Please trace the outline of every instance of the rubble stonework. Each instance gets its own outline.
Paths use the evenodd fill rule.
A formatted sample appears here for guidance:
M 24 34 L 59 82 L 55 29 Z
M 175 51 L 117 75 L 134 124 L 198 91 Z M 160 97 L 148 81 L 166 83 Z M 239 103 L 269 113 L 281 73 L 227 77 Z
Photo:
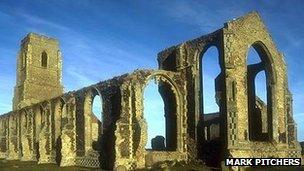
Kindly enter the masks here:
M 283 55 L 277 49 L 260 17 L 255 11 L 242 17 L 226 23 L 223 28 L 212 33 L 183 43 L 164 50 L 158 54 L 159 70 L 137 70 L 132 73 L 123 75 L 74 91 L 62 94 L 61 77 L 61 59 L 58 42 L 54 39 L 31 33 L 22 41 L 21 52 L 18 62 L 17 82 L 14 99 L 14 110 L 0 116 L 0 157 L 11 160 L 34 161 L 41 163 L 56 163 L 62 166 L 100 167 L 104 169 L 134 169 L 150 167 L 158 163 L 169 161 L 180 162 L 192 162 L 201 159 L 208 162 L 212 156 L 217 163 L 227 157 L 301 157 L 301 149 L 296 137 L 296 126 L 292 114 L 292 96 L 288 89 L 287 70 Z M 159 91 L 165 103 L 166 136 L 165 141 L 166 146 L 153 150 L 144 149 L 147 142 L 147 122 L 143 114 L 143 94 L 146 86 L 151 79 L 159 83 Z M 219 51 L 219 57 L 221 72 L 216 81 L 217 96 L 220 112 L 204 118 L 203 112 L 201 91 L 201 59 L 210 46 L 215 46 Z M 270 101 L 267 106 L 254 97 L 249 89 L 251 85 L 250 79 L 259 69 L 249 69 L 254 66 L 247 67 L 247 52 L 252 45 L 261 57 L 263 66 L 266 72 L 268 97 Z M 99 121 L 92 113 L 93 98 L 98 95 L 102 98 L 103 105 L 103 118 Z M 42 58 L 44 51 L 48 54 L 46 67 Z M 261 121 L 265 124 L 259 129 L 253 129 L 253 124 L 262 125 Z M 20 58 L 26 61 L 24 69 L 20 63 Z M 256 115 L 259 111 L 261 116 L 259 120 L 255 120 Z
M 17 79 L 13 101 L 13 109 L 16 110 L 21 108 L 27 106 L 37 103 L 44 100 L 59 96 L 63 93 L 63 86 L 61 85 L 62 69 L 61 53 L 59 49 L 59 42 L 55 39 L 33 33 L 29 33 L 21 42 L 21 48 L 18 54 L 17 63 Z

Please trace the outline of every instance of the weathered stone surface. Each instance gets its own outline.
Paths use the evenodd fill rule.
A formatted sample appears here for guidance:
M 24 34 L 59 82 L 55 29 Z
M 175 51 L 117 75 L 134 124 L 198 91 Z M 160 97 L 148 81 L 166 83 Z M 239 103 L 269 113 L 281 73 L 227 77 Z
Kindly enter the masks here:
M 61 75 L 61 57 L 57 40 L 43 36 L 31 33 L 21 42 L 21 49 L 18 59 L 17 81 L 14 98 L 14 111 L 0 116 L 0 158 L 6 158 L 12 160 L 36 161 L 40 163 L 56 163 L 61 166 L 71 166 L 100 167 L 104 169 L 126 170 L 152 167 L 158 165 L 162 168 L 179 163 L 199 163 L 201 158 L 207 163 L 219 166 L 221 161 L 226 157 L 301 157 L 301 150 L 296 138 L 296 126 L 292 114 L 292 96 L 288 89 L 286 67 L 283 56 L 276 48 L 258 13 L 252 12 L 245 16 L 229 22 L 222 28 L 212 33 L 167 49 L 158 54 L 159 70 L 139 70 L 85 87 L 79 90 L 62 94 Z M 159 86 L 159 91 L 165 103 L 166 137 L 162 145 L 155 150 L 144 149 L 148 141 L 147 122 L 143 114 L 143 91 L 150 80 L 155 80 Z M 216 100 L 220 108 L 220 112 L 204 118 L 201 93 L 201 59 L 210 46 L 216 46 L 219 51 L 221 73 L 216 79 Z M 266 105 L 256 97 L 252 90 L 252 79 L 260 69 L 266 70 L 268 92 L 270 103 Z M 253 45 L 262 59 L 262 65 L 247 66 L 247 51 Z M 99 121 L 92 113 L 92 101 L 97 94 L 102 98 L 103 118 Z M 253 125 L 258 125 L 258 129 L 253 129 Z M 251 119 L 256 115 L 259 119 Z
M 34 33 L 29 33 L 21 42 L 21 48 L 18 55 L 17 60 L 17 80 L 15 88 L 15 92 L 13 102 L 13 109 L 16 110 L 21 108 L 27 106 L 40 102 L 40 101 L 47 100 L 60 95 L 63 93 L 63 86 L 61 85 L 62 67 L 62 62 L 61 55 L 58 40 Z
M 226 157 L 300 157 L 300 147 L 296 139 L 296 127 L 292 115 L 292 98 L 288 88 L 287 79 L 286 66 L 283 55 L 277 49 L 260 17 L 255 11 L 242 17 L 236 19 L 225 24 L 223 28 L 212 33 L 190 41 L 171 47 L 158 54 L 159 68 L 178 72 L 185 81 L 186 85 L 187 101 L 187 108 L 188 132 L 191 139 L 196 140 L 197 144 L 192 146 L 197 148 L 199 152 L 199 157 L 204 156 L 208 158 L 205 154 L 208 148 L 220 149 L 212 153 L 221 153 L 219 161 Z M 208 136 L 214 134 L 214 131 L 205 136 L 204 130 L 204 120 L 203 116 L 199 117 L 203 112 L 202 105 L 201 90 L 200 61 L 204 54 L 211 46 L 215 46 L 219 52 L 219 60 L 222 76 L 219 76 L 216 81 L 217 95 L 220 110 L 217 122 L 220 126 L 220 135 L 218 140 L 219 148 L 214 145 L 204 147 L 208 141 Z M 251 46 L 257 51 L 262 61 L 263 67 L 267 76 L 267 91 L 269 102 L 266 112 L 264 105 L 260 103 L 258 99 L 254 100 L 254 96 L 250 93 L 252 83 L 250 77 L 255 75 L 260 68 L 256 67 L 249 71 L 247 64 L 247 54 Z M 261 118 L 253 116 L 260 112 Z

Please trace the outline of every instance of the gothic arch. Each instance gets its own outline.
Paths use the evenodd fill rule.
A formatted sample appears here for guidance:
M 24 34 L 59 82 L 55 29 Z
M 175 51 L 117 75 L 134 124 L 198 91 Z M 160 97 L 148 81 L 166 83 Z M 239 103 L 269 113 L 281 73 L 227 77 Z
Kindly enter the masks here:
M 63 123 L 63 117 L 66 116 L 66 100 L 62 97 L 58 97 L 54 99 L 53 99 L 51 103 L 52 103 L 53 107 L 52 106 L 52 111 L 54 119 L 54 122 L 51 124 L 54 129 L 54 143 L 56 151 L 56 163 L 59 164 L 60 164 L 62 156 L 61 153 L 62 146 L 61 142 L 61 138 Z
M 49 67 L 48 66 L 48 56 L 46 52 L 47 51 L 43 51 L 41 54 L 41 66 L 45 68 Z
M 259 41 L 255 41 L 247 47 L 253 47 L 254 49 L 258 54 L 263 63 L 265 63 L 265 69 L 267 70 L 267 74 L 269 74 L 265 76 L 269 77 L 269 84 L 274 85 L 276 82 L 277 74 L 275 68 L 274 58 L 273 57 L 269 51 L 267 47 L 262 41 L 258 40 Z M 250 48 L 248 48 L 246 55 L 246 62 L 247 60 L 247 59 L 249 51 Z
M 21 109 L 19 114 L 21 115 L 19 115 L 20 119 L 20 126 L 21 130 L 19 131 L 21 131 L 21 135 L 24 136 L 27 132 L 28 117 L 27 114 L 28 113 L 26 109 L 22 108 L 24 109 Z
M 197 57 L 197 61 L 199 61 L 198 65 L 199 64 L 200 66 L 198 67 L 201 67 L 201 64 L 205 54 L 210 48 L 214 47 L 216 48 L 218 53 L 218 58 L 217 56 L 219 64 L 219 65 L 222 71 L 225 67 L 224 66 L 225 61 L 224 63 L 224 58 L 223 53 L 220 42 L 216 40 L 214 40 L 214 41 L 206 43 L 202 48 L 201 50 L 198 50 Z M 202 69 L 200 68 L 199 68 L 200 70 Z
M 43 120 L 42 122 L 42 119 L 43 109 L 41 105 L 40 104 L 36 104 L 38 105 L 33 106 L 35 121 L 35 132 L 36 138 L 35 138 L 37 142 L 39 140 L 39 136 L 41 129 Z
M 275 103 L 274 101 L 276 94 L 274 91 L 275 87 L 276 77 L 275 69 L 272 56 L 265 45 L 262 41 L 256 41 L 248 47 L 252 47 L 257 53 L 261 61 L 261 62 L 255 64 L 247 65 L 247 92 L 248 114 L 248 124 L 249 140 L 254 141 L 269 141 L 273 138 L 272 135 L 274 124 L 273 126 L 273 121 L 275 118 L 273 111 L 275 107 L 274 105 Z M 262 110 L 264 104 L 261 104 L 261 100 L 256 97 L 255 82 L 256 82 L 255 77 L 264 70 L 266 77 L 266 88 L 267 100 L 266 111 Z M 266 124 L 262 122 L 267 122 L 266 125 L 267 129 L 267 133 L 263 133 L 262 129 L 262 125 Z M 250 48 L 248 48 L 246 56 L 246 62 L 248 57 Z M 259 106 L 261 109 L 258 109 Z
M 213 78 L 215 83 L 214 86 L 215 89 L 210 91 L 215 91 L 215 93 L 214 98 L 218 98 L 219 99 L 219 103 L 221 102 L 221 94 L 217 93 L 219 92 L 223 92 L 222 88 L 223 86 L 219 84 L 223 84 L 223 68 L 222 64 L 221 51 L 217 44 L 211 43 L 205 46 L 203 50 L 200 54 L 199 59 L 199 75 L 200 85 L 199 87 L 200 91 L 199 96 L 200 98 L 199 102 L 201 107 L 200 108 L 200 114 L 205 114 L 204 107 L 205 109 L 204 103 L 206 99 L 205 100 L 204 90 L 208 87 L 204 87 L 205 85 L 203 80 L 205 75 L 203 69 L 207 64 L 203 62 L 204 58 L 206 58 L 206 56 L 210 59 L 211 59 L 209 55 L 210 52 L 214 51 L 212 48 L 215 48 L 215 51 L 218 53 L 216 54 L 211 54 L 214 55 L 218 55 L 216 56 L 210 56 L 215 58 L 217 58 L 213 60 L 219 59 L 217 64 L 214 64 L 221 70 L 215 78 Z M 220 111 L 220 107 L 223 105 L 219 104 L 217 104 L 218 106 L 219 113 Z
M 176 95 L 176 97 L 179 101 L 180 97 L 180 93 L 181 94 L 179 90 L 179 88 L 176 83 L 168 74 L 164 73 L 162 72 L 164 71 L 154 71 L 153 73 L 148 76 L 145 80 L 143 84 L 142 92 L 141 92 L 142 94 L 144 90 L 149 81 L 155 78 L 157 82 L 158 81 L 162 81 L 168 84 L 172 87 L 172 89 Z
M 8 119 L 7 115 L 3 115 L 1 116 L 0 117 L 0 137 L 2 137 L 1 139 L 3 144 L 0 147 L 0 157 L 1 159 L 6 158 L 7 153 L 8 149 L 8 143 L 9 139 L 8 134 Z
M 21 109 L 18 114 L 19 114 L 18 120 L 19 119 L 20 119 L 19 123 L 20 123 L 19 127 L 18 131 L 19 129 L 19 135 L 21 136 L 18 136 L 19 140 L 19 145 L 20 151 L 22 158 L 25 154 L 25 150 L 30 150 L 25 148 L 28 148 L 26 147 L 27 139 L 27 126 L 28 118 L 26 109 Z
M 9 119 L 9 155 L 10 159 L 15 160 L 19 159 L 20 151 L 19 147 L 20 145 L 20 141 L 18 137 L 19 137 L 19 123 L 20 125 L 18 118 L 18 113 L 15 111 L 13 111 L 10 116 Z
M 44 118 L 44 112 L 43 107 L 41 103 L 40 103 L 33 106 L 34 115 L 35 119 L 34 118 L 35 122 L 34 124 L 35 126 L 34 134 L 35 136 L 34 149 L 36 153 L 36 157 L 38 161 L 40 158 L 40 154 L 41 148 L 39 144 L 40 137 L 43 127 L 44 123 L 45 125 Z
M 103 115 L 102 113 L 101 120 L 99 120 L 93 113 L 93 103 L 95 96 L 99 96 L 101 103 L 103 102 L 103 97 L 98 88 L 94 86 L 92 86 L 87 89 L 85 93 L 84 104 L 84 121 L 85 129 L 86 134 L 84 135 L 85 147 L 85 151 L 88 152 L 93 149 L 96 150 L 100 149 L 100 138 L 102 133 L 103 127 L 102 119 Z M 101 107 L 104 108 L 104 104 L 100 104 Z M 100 110 L 103 111 L 103 109 Z
M 142 97 L 143 97 L 145 89 L 150 80 L 154 79 L 158 82 L 159 86 L 159 92 L 162 97 L 164 101 L 165 112 L 166 122 L 166 145 L 167 143 L 166 151 L 181 151 L 182 145 L 181 133 L 182 131 L 182 118 L 183 118 L 181 106 L 183 103 L 181 100 L 179 89 L 174 80 L 167 74 L 160 71 L 156 71 L 146 77 L 142 86 L 141 93 Z M 144 116 L 142 112 L 142 114 L 142 119 Z M 144 142 L 145 144 L 148 142 Z
M 48 101 L 42 101 L 44 102 L 40 103 L 42 111 L 42 127 L 43 125 L 42 129 L 47 129 L 47 127 L 48 127 L 50 123 L 51 111 L 52 110 L 51 107 L 51 103 Z
M 53 111 L 52 111 L 54 119 L 54 126 L 53 124 L 55 131 L 55 137 L 56 139 L 60 136 L 62 128 L 62 123 L 63 113 L 67 113 L 63 111 L 67 109 L 65 108 L 66 104 L 66 100 L 62 97 L 58 97 L 54 99 L 53 99 L 51 103 L 52 103 L 53 107 L 52 108 Z

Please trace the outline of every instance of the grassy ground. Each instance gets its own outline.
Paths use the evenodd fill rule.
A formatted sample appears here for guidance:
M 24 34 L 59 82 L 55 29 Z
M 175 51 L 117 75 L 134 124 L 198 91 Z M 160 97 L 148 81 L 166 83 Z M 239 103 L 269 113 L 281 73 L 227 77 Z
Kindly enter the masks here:
M 92 169 L 77 167 L 59 167 L 58 165 L 54 164 L 36 164 L 36 162 L 26 162 L 14 161 L 0 160 L 0 171 L 93 171 L 102 170 L 100 169 Z
M 34 162 L 26 162 L 14 161 L 0 160 L 0 171 L 103 171 L 100 169 L 93 169 L 77 167 L 59 167 L 58 165 L 52 164 L 39 164 L 39 165 Z M 222 170 L 218 168 L 212 168 L 196 166 L 174 166 L 169 168 L 164 168 L 144 169 L 138 171 L 142 171 L 150 170 L 154 171 L 161 170 L 184 171 L 211 171 Z M 250 171 L 265 171 L 263 170 L 272 171 L 304 171 L 304 166 L 300 167 L 275 167 L 267 168 L 263 167 L 259 168 L 248 168 L 245 170 Z
M 39 165 L 35 162 L 28 162 L 14 161 L 0 160 L 0 171 L 103 171 L 100 169 L 95 169 L 76 167 L 59 167 L 58 165 L 54 164 L 39 164 Z M 206 167 L 192 166 L 172 166 L 174 167 L 166 168 L 142 169 L 137 171 L 145 171 L 149 170 L 153 171 L 164 170 L 185 171 L 207 171 L 214 170 Z M 215 170 L 219 170 L 221 169 L 217 169 Z

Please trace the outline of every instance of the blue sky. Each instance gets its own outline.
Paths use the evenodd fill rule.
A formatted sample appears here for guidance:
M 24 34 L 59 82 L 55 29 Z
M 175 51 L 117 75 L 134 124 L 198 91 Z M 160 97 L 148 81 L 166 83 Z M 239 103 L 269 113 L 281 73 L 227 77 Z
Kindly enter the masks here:
M 304 28 L 304 12 L 301 0 L 279 1 L 223 1 L 192 1 L 188 0 L 166 1 L 141 1 L 137 0 L 129 1 L 70 1 L 45 1 L 41 0 L 23 1 L 0 1 L 0 92 L 0 113 L 11 111 L 13 90 L 15 84 L 16 56 L 19 49 L 20 40 L 29 32 L 36 32 L 59 38 L 63 57 L 63 83 L 66 91 L 77 89 L 117 75 L 133 71 L 138 68 L 157 68 L 156 54 L 165 48 L 213 31 L 222 27 L 224 22 L 243 15 L 252 10 L 256 10 L 260 13 L 270 32 L 279 50 L 285 54 L 288 67 L 289 84 L 294 100 L 294 117 L 298 125 L 298 134 L 299 140 L 304 141 L 304 107 L 304 97 L 303 93 L 304 81 L 302 77 L 304 70 L 303 50 Z M 147 110 L 153 113 L 152 108 Z M 209 90 L 214 92 L 214 87 Z

